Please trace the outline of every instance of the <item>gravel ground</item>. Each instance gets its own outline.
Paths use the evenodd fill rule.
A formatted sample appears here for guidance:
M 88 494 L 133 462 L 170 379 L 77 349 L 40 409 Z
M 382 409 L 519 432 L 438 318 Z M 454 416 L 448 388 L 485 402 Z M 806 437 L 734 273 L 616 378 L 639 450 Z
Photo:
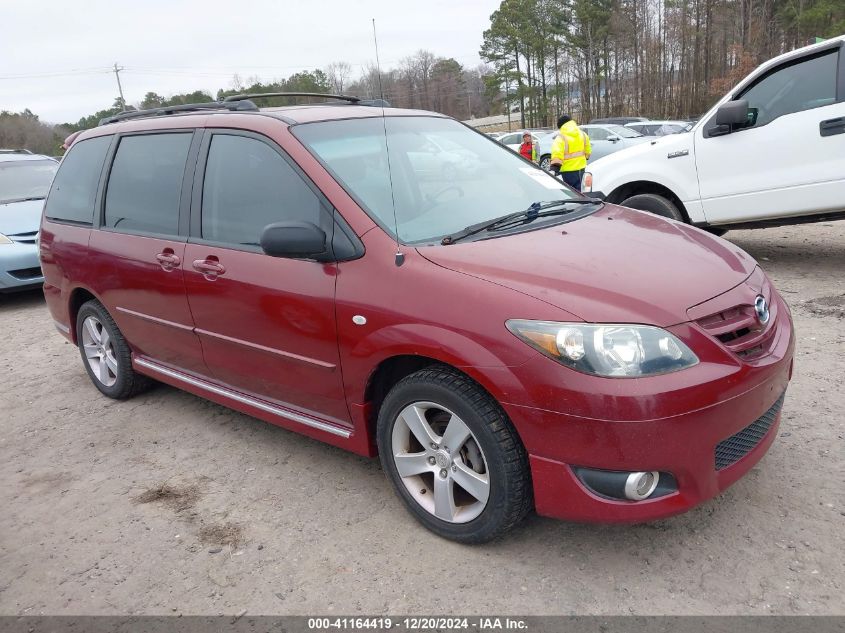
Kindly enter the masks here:
M 481 547 L 462 546 L 438 539 L 417 525 L 395 497 L 375 460 L 363 459 L 164 386 L 124 403 L 107 400 L 89 383 L 76 350 L 54 330 L 39 292 L 0 298 L 0 418 L 0 614 L 232 614 L 389 613 L 624 614 L 845 614 L 845 516 L 843 428 L 845 357 L 845 222 L 730 233 L 726 236 L 758 258 L 793 308 L 798 340 L 794 380 L 787 396 L 780 435 L 766 458 L 726 493 L 685 515 L 647 525 L 604 527 L 569 524 L 532 516 L 506 539 Z

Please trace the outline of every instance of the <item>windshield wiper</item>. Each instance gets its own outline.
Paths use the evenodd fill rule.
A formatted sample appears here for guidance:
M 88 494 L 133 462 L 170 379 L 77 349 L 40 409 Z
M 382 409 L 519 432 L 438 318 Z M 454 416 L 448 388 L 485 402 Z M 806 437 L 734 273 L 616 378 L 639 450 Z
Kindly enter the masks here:
M 467 237 L 485 231 L 501 230 L 514 225 L 527 224 L 538 218 L 556 215 L 562 215 L 574 211 L 574 209 L 566 209 L 550 210 L 556 207 L 561 207 L 569 205 L 603 204 L 600 200 L 587 198 L 570 198 L 544 202 L 536 202 L 532 204 L 525 210 L 504 215 L 495 219 L 468 226 L 458 232 L 442 237 L 441 245 L 449 245 Z
M 45 199 L 45 196 L 38 196 L 34 197 L 28 197 L 5 200 L 0 201 L 0 203 L 5 204 L 15 203 L 19 202 L 28 201 L 41 200 Z

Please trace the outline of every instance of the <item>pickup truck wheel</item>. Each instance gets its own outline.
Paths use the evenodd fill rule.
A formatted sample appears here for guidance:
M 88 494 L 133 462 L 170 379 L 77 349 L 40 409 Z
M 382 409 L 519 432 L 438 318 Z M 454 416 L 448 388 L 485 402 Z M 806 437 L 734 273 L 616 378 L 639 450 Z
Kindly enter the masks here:
M 676 206 L 669 200 L 657 194 L 638 194 L 628 198 L 621 202 L 621 206 L 627 207 L 652 213 L 656 215 L 679 221 L 684 222 L 683 216 Z
M 395 489 L 415 518 L 427 528 L 442 537 L 464 543 L 483 543 L 501 535 L 523 519 L 533 505 L 532 487 L 527 454 L 514 428 L 497 402 L 469 378 L 450 368 L 435 366 L 408 375 L 391 389 L 379 410 L 377 429 L 377 441 L 382 466 Z

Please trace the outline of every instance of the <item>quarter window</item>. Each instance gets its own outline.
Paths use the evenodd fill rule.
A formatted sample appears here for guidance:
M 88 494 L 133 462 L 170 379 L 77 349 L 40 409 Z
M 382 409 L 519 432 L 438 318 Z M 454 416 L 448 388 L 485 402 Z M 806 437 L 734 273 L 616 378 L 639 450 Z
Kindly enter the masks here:
M 203 186 L 201 221 L 202 239 L 234 245 L 258 246 L 262 230 L 269 224 L 284 221 L 307 221 L 319 226 L 325 223 L 321 201 L 300 176 L 277 151 L 263 141 L 239 135 L 215 134 L 210 145 Z
M 756 117 L 750 127 L 758 127 L 766 124 L 781 116 L 831 104 L 836 101 L 837 66 L 838 48 L 836 50 L 783 67 L 764 77 L 736 98 L 748 100 L 749 107 Z
M 112 136 L 103 136 L 74 143 L 62 161 L 53 182 L 46 205 L 45 216 L 49 219 L 79 223 L 92 224 L 93 220 L 95 199 L 102 169 L 108 149 L 112 140 Z
M 123 137 L 120 141 L 111 170 L 106 194 L 105 215 L 105 226 L 119 230 L 123 230 L 166 235 L 178 235 L 178 223 L 181 192 L 187 156 L 192 138 L 192 132 Z

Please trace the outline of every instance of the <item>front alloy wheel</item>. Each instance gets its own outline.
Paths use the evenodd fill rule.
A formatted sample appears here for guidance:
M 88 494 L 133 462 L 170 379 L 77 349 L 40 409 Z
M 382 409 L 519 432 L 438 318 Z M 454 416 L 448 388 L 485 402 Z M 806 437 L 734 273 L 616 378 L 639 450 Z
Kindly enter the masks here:
M 377 443 L 383 469 L 408 509 L 426 528 L 445 538 L 464 543 L 481 543 L 496 538 L 520 522 L 533 506 L 532 487 L 527 453 L 516 431 L 502 408 L 495 399 L 468 376 L 450 367 L 432 365 L 407 376 L 392 387 L 379 408 L 377 427 Z
M 421 507 L 441 520 L 453 523 L 466 523 L 478 517 L 486 506 L 489 497 L 490 483 L 486 461 L 476 439 L 463 420 L 448 409 L 430 402 L 417 402 L 404 407 L 393 426 L 392 441 L 393 459 L 398 473 L 408 492 Z

